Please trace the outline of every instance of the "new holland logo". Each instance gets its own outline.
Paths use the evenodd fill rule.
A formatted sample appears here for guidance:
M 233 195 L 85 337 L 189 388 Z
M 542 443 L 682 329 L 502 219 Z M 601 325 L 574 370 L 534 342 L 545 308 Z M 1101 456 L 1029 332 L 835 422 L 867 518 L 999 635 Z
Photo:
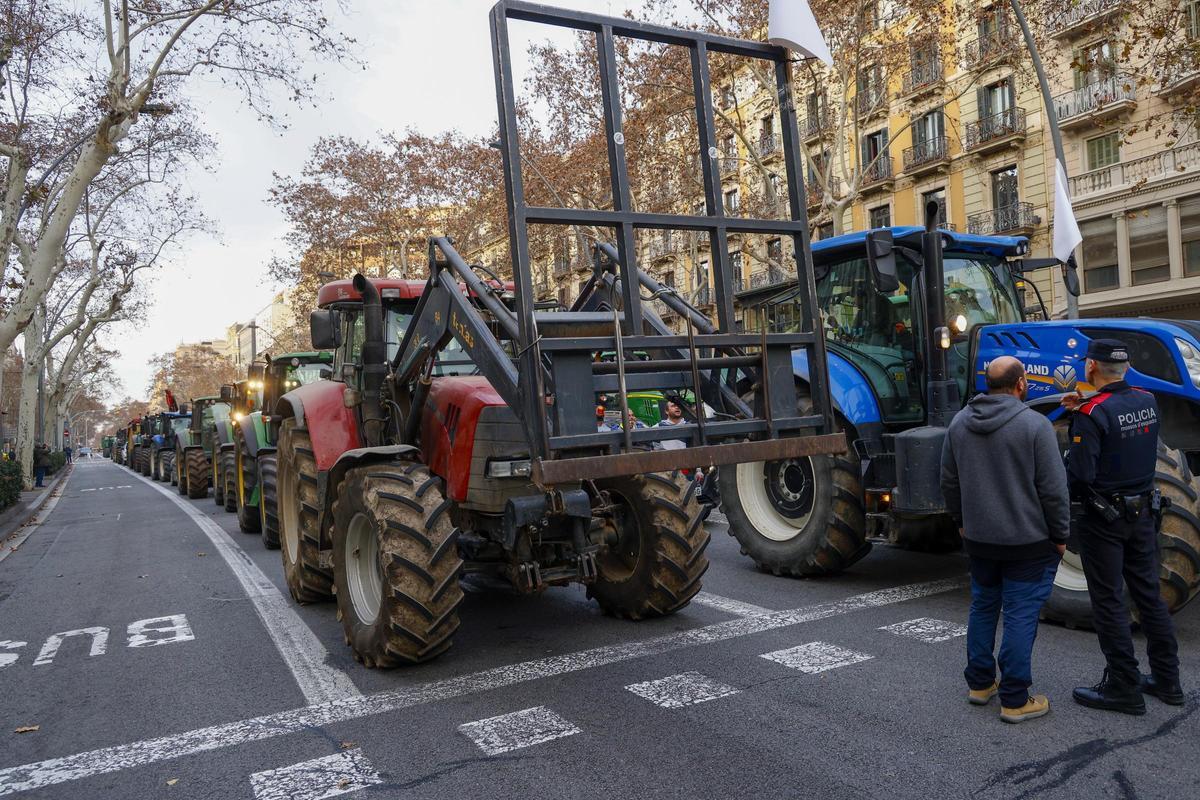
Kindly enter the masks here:
M 1053 377 L 1054 384 L 1057 389 L 1063 392 L 1068 392 L 1076 389 L 1077 379 L 1076 370 L 1072 365 L 1064 364 L 1058 367 L 1054 370 Z

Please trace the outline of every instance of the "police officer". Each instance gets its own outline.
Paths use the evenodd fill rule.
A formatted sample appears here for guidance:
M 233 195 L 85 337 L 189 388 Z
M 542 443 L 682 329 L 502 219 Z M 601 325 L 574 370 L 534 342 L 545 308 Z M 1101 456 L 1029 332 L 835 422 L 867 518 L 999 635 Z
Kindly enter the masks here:
M 1085 510 L 1074 521 L 1098 638 L 1108 666 L 1099 685 L 1076 688 L 1072 695 L 1081 705 L 1132 714 L 1145 714 L 1144 692 L 1172 705 L 1183 705 L 1176 641 L 1168 609 L 1159 594 L 1160 557 L 1157 542 L 1163 500 L 1153 486 L 1157 456 L 1159 425 L 1155 398 L 1148 392 L 1130 387 L 1124 378 L 1129 366 L 1129 349 L 1118 340 L 1096 339 L 1089 342 L 1085 364 L 1085 379 L 1100 390 L 1087 399 L 1078 393 L 1063 398 L 1062 405 L 1072 412 L 1067 472 L 1073 499 Z M 1152 674 L 1140 675 L 1131 635 L 1129 614 L 1123 594 L 1123 584 L 1138 609 Z

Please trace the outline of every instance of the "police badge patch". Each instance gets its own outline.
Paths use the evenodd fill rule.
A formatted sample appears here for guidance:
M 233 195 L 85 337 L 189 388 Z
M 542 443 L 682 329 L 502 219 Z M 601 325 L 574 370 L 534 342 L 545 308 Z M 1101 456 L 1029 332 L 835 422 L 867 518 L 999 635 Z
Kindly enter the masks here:
M 1062 364 L 1056 368 L 1053 374 L 1053 379 L 1055 387 L 1061 392 L 1069 392 L 1075 390 L 1077 382 L 1077 377 L 1075 368 L 1068 364 Z

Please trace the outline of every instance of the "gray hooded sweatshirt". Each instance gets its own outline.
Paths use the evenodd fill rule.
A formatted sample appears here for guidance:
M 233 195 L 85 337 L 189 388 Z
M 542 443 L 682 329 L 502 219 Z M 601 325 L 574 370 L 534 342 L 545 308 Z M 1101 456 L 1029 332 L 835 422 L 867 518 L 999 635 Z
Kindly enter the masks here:
M 1065 467 L 1052 423 L 1011 394 L 976 395 L 952 420 L 943 446 L 941 484 L 949 512 L 964 531 L 965 548 L 970 555 L 1002 559 L 1035 558 L 1049 553 L 1049 543 L 1064 543 L 1069 535 L 1070 507 Z

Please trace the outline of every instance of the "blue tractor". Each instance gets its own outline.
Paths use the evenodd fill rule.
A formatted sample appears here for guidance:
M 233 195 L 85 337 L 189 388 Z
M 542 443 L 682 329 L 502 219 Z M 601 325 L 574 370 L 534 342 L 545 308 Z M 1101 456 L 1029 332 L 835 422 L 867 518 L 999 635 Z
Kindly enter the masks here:
M 1049 317 L 1034 284 L 1023 279 L 1031 271 L 1059 265 L 1054 259 L 1028 259 L 1026 238 L 968 235 L 933 227 L 898 227 L 835 237 L 812 244 L 815 283 L 828 353 L 828 379 L 837 417 L 852 446 L 848 455 L 732 465 L 720 469 L 722 508 L 743 550 L 761 569 L 780 575 L 808 576 L 840 572 L 867 554 L 874 540 L 916 550 L 943 551 L 959 547 L 957 531 L 946 512 L 939 486 L 940 451 L 949 420 L 973 394 L 983 390 L 986 363 L 1002 354 L 1018 357 L 1025 365 L 1031 386 L 1028 402 L 1054 419 L 1065 448 L 1067 422 L 1057 404 L 1063 393 L 1096 389 L 1082 382 L 1082 358 L 1092 337 L 1125 340 L 1134 356 L 1128 381 L 1155 394 L 1163 419 L 1157 486 L 1173 501 L 1160 536 L 1163 558 L 1161 590 L 1173 611 L 1200 592 L 1200 484 L 1192 477 L 1200 468 L 1200 322 L 1131 318 L 1032 321 Z M 1091 607 L 1075 541 L 1070 541 L 1044 615 L 1072 626 L 1089 624 Z M 765 323 L 783 331 L 790 327 L 790 308 L 806 287 L 798 286 L 781 292 L 766 302 Z M 803 390 L 811 377 L 804 352 L 794 354 L 794 378 Z M 1079 290 L 1074 273 L 1063 270 L 1069 289 Z M 1026 288 L 1037 300 L 1031 307 L 1023 303 Z

